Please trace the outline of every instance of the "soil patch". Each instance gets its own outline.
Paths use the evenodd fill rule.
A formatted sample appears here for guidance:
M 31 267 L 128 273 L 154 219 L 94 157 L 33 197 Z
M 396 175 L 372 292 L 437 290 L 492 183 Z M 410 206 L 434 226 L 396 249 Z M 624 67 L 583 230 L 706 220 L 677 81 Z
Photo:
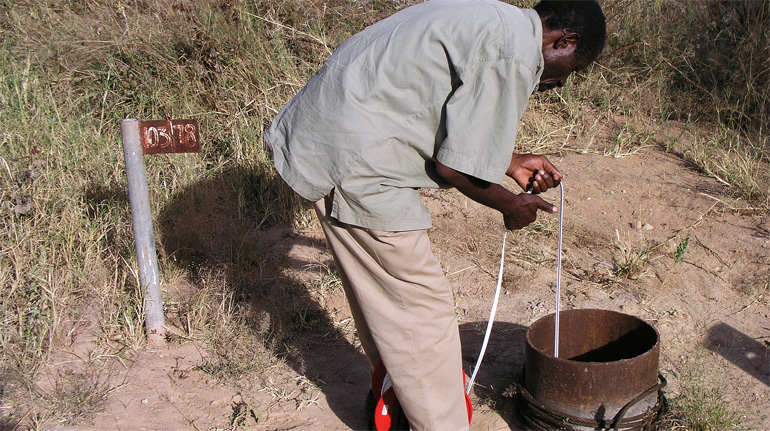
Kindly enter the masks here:
M 767 218 L 730 195 L 719 183 L 701 175 L 677 157 L 650 148 L 622 158 L 570 153 L 549 158 L 565 173 L 564 240 L 562 299 L 563 309 L 594 308 L 618 311 L 644 319 L 658 330 L 661 340 L 660 370 L 667 379 L 666 397 L 673 399 L 697 380 L 718 391 L 722 400 L 744 414 L 741 425 L 745 429 L 770 429 L 767 405 L 770 395 L 768 286 L 770 282 L 770 231 Z M 192 341 L 136 352 L 129 360 L 112 361 L 112 389 L 103 412 L 92 417 L 90 423 L 66 429 L 165 430 L 213 430 L 236 429 L 276 430 L 363 429 L 362 411 L 368 383 L 368 368 L 356 340 L 341 288 L 325 291 L 321 307 L 341 335 L 332 341 L 310 341 L 312 354 L 306 354 L 301 368 L 287 361 L 271 367 L 261 379 L 273 385 L 227 384 L 217 381 L 198 367 L 206 355 L 206 346 Z M 508 235 L 503 290 L 488 350 L 472 395 L 475 406 L 473 430 L 519 429 L 511 400 L 501 395 L 519 377 L 524 361 L 524 335 L 529 324 L 555 310 L 555 275 L 558 217 L 543 214 L 535 225 Z M 475 364 L 494 292 L 503 230 L 501 215 L 471 201 L 455 191 L 426 191 L 423 198 L 433 214 L 434 227 L 429 232 L 436 253 L 455 291 L 466 372 Z M 300 264 L 285 275 L 302 283 L 322 276 L 308 269 L 332 264 L 317 226 L 302 230 L 281 232 L 283 246 L 274 249 Z M 557 189 L 543 196 L 558 204 Z

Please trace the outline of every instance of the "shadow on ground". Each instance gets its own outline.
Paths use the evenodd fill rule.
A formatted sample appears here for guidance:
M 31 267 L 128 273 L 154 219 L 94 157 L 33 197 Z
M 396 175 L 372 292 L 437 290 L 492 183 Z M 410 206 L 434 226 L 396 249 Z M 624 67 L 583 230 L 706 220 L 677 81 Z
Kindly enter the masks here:
M 524 366 L 526 327 L 513 323 L 497 321 L 493 324 L 486 351 L 475 380 L 472 393 L 479 402 L 486 405 L 502 417 L 511 429 L 522 429 L 521 423 L 515 411 L 515 400 L 508 390 L 519 380 Z M 463 356 L 463 364 L 467 374 L 471 375 L 478 359 L 486 330 L 487 321 L 461 323 L 460 328 Z M 478 421 L 477 414 L 474 424 Z
M 767 344 L 763 344 L 755 339 L 741 332 L 724 322 L 720 322 L 711 327 L 708 332 L 705 346 L 710 350 L 719 354 L 745 372 L 770 387 L 770 350 Z
M 251 337 L 259 338 L 262 346 L 273 356 L 285 360 L 297 374 L 307 377 L 323 392 L 332 411 L 350 429 L 362 429 L 364 425 L 363 408 L 370 377 L 366 358 L 348 340 L 325 309 L 310 292 L 310 287 L 285 275 L 284 268 L 303 268 L 320 265 L 333 268 L 333 262 L 300 261 L 289 252 L 295 245 L 325 250 L 325 242 L 301 237 L 285 226 L 290 225 L 300 203 L 287 198 L 291 193 L 280 180 L 267 174 L 235 167 L 210 176 L 175 195 L 160 216 L 160 237 L 166 262 L 174 262 L 185 270 L 198 289 L 216 282 L 224 286 L 236 310 L 243 315 Z M 517 380 L 523 367 L 525 327 L 505 322 L 496 322 L 473 391 L 474 397 L 502 416 L 514 428 L 519 425 L 514 417 L 513 400 L 502 396 L 503 392 Z M 464 365 L 469 375 L 475 364 L 483 340 L 486 321 L 460 325 Z M 287 206 L 280 207 L 279 202 L 292 202 Z
M 324 308 L 311 293 L 308 286 L 284 275 L 284 268 L 304 268 L 316 265 L 332 266 L 331 262 L 305 262 L 289 256 L 289 250 L 297 244 L 324 249 L 325 244 L 295 235 L 288 227 L 301 202 L 274 175 L 243 168 L 233 168 L 210 176 L 175 194 L 160 216 L 160 238 L 166 263 L 175 264 L 185 270 L 195 289 L 203 289 L 215 283 L 223 289 L 220 296 L 229 296 L 233 312 L 249 333 L 238 335 L 255 339 L 268 355 L 283 360 L 299 374 L 307 378 L 323 392 L 332 411 L 351 429 L 363 428 L 363 417 L 352 407 L 360 403 L 362 411 L 368 384 L 368 367 L 365 357 L 348 341 Z M 233 362 L 245 359 L 255 361 L 255 357 L 237 358 L 237 352 L 230 352 L 227 340 L 219 349 Z M 219 372 L 225 364 L 210 371 Z M 256 376 L 230 376 L 248 379 Z

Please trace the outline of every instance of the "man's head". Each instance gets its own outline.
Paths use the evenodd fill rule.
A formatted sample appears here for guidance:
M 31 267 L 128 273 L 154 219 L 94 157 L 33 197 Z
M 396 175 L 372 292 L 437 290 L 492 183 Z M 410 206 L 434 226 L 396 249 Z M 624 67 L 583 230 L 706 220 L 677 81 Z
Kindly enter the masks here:
M 584 68 L 596 59 L 603 49 L 606 36 L 606 23 L 604 15 L 598 3 L 594 0 L 543 0 L 534 7 L 539 15 L 543 24 L 543 46 L 544 68 L 538 90 L 543 91 L 563 86 L 569 75 L 573 72 Z

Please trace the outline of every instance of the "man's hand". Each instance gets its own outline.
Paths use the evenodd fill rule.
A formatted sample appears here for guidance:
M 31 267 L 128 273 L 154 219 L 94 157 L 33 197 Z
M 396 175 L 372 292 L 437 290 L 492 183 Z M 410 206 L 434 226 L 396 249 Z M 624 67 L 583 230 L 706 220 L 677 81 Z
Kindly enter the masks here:
M 550 188 L 558 186 L 563 176 L 554 165 L 550 163 L 546 157 L 538 155 L 526 154 L 513 154 L 510 165 L 505 174 L 516 181 L 523 190 L 527 191 L 531 189 L 533 194 L 538 194 L 546 191 Z
M 466 196 L 482 204 L 500 211 L 503 215 L 506 228 L 511 230 L 523 228 L 536 220 L 538 210 L 553 213 L 559 212 L 556 207 L 537 196 L 524 193 L 517 195 L 512 193 L 500 185 L 486 182 L 457 171 L 437 162 L 437 173 Z M 535 183 L 540 182 L 547 183 L 543 178 L 536 179 Z M 537 184 L 538 189 L 542 191 L 545 186 Z M 561 179 L 561 175 L 554 169 L 550 172 L 556 172 Z M 553 177 L 549 175 L 552 185 Z
M 525 193 L 515 195 L 510 204 L 502 211 L 506 228 L 510 230 L 514 230 L 523 228 L 536 220 L 538 209 L 550 213 L 558 213 L 558 208 L 539 197 Z

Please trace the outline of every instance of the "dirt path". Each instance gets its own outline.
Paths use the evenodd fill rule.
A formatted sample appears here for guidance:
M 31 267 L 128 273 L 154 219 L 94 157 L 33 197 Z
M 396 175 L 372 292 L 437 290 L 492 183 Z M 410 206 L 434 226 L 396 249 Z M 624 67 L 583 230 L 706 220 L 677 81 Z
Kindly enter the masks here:
M 747 208 L 746 204 L 728 197 L 720 183 L 700 175 L 680 159 L 650 148 L 622 159 L 571 153 L 551 159 L 565 174 L 563 307 L 616 310 L 642 318 L 659 330 L 661 342 L 660 371 L 668 378 L 667 398 L 675 398 L 688 384 L 717 389 L 717 397 L 743 414 L 742 429 L 769 429 L 770 378 L 768 288 L 770 281 L 770 221 Z M 155 430 L 225 430 L 241 423 L 241 429 L 272 430 L 338 430 L 363 428 L 362 409 L 368 374 L 363 356 L 357 349 L 341 290 L 329 291 L 324 307 L 345 337 L 332 342 L 314 344 L 301 367 L 282 364 L 269 369 L 266 378 L 275 384 L 261 387 L 221 384 L 197 368 L 205 353 L 205 347 L 193 341 L 135 353 L 131 361 L 114 361 L 111 379 L 116 385 L 103 412 L 89 424 L 68 429 Z M 539 227 L 509 235 L 502 299 L 487 355 L 472 397 L 476 405 L 472 430 L 518 429 L 510 399 L 496 397 L 522 372 L 525 327 L 554 310 L 556 217 L 545 217 Z M 424 197 L 433 214 L 434 226 L 430 233 L 434 249 L 455 289 L 467 370 L 475 363 L 495 285 L 502 229 L 500 216 L 452 191 L 430 191 Z M 287 275 L 299 278 L 315 276 L 305 270 L 307 263 L 330 264 L 318 228 L 300 232 L 285 232 L 284 252 L 302 264 Z M 545 197 L 557 203 L 558 192 L 551 191 Z M 674 258 L 689 234 L 679 262 Z

